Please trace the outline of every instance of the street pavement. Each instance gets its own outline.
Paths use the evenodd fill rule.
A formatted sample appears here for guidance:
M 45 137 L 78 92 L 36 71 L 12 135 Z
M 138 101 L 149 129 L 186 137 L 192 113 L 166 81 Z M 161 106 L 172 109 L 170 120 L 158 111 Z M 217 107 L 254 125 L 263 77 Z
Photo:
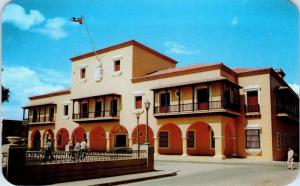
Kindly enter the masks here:
M 231 164 L 209 163 L 181 162 L 155 161 L 155 170 L 173 171 L 177 171 L 177 176 L 156 179 L 132 183 L 125 185 L 134 186 L 160 186 L 158 185 L 167 186 L 182 186 L 186 185 L 191 186 L 193 185 L 202 186 L 200 185 L 209 186 L 211 185 L 216 186 L 220 185 L 225 186 L 253 185 L 258 186 L 262 185 L 265 186 L 279 186 L 286 185 L 294 181 L 298 175 L 298 169 L 291 170 L 287 169 L 287 165 L 283 163 L 280 165 L 276 164 L 272 165 L 267 165 L 249 164 L 247 165 Z

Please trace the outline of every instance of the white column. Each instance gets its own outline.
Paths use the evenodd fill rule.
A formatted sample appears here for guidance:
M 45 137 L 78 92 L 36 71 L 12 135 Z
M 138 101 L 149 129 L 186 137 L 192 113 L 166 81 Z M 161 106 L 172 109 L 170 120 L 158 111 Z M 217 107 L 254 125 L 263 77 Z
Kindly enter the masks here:
M 109 151 L 111 147 L 110 148 L 110 143 L 109 132 L 106 132 L 106 151 Z
M 159 155 L 158 148 L 158 143 L 159 137 L 154 137 L 154 154 L 155 156 Z
M 128 137 L 129 143 L 129 147 L 132 148 L 133 142 L 132 137 Z
M 186 137 L 182 137 L 182 145 L 183 143 L 182 148 L 182 152 L 183 152 L 182 156 L 187 156 L 187 138 Z
M 224 152 L 224 146 L 225 148 L 224 141 L 224 137 L 222 136 L 215 136 L 217 135 L 214 136 L 215 140 L 215 154 L 214 158 L 217 159 L 221 159 L 219 160 L 225 159 Z

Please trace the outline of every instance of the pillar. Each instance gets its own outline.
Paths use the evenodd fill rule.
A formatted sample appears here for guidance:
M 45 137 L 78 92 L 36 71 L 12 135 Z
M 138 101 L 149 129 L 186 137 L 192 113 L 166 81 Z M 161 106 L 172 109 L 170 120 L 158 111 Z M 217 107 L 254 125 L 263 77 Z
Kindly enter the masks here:
M 155 156 L 159 155 L 158 150 L 158 143 L 159 137 L 154 137 L 154 154 Z
M 86 136 L 87 144 L 88 149 L 90 146 L 90 141 L 89 136 L 90 138 L 90 132 L 86 132 Z
M 133 137 L 128 137 L 129 143 L 129 147 L 132 148 L 133 143 L 132 138 Z
M 182 156 L 187 156 L 187 138 L 186 137 L 182 137 L 182 145 L 183 143 L 182 148 L 182 152 L 183 152 Z
M 53 146 L 54 144 L 54 151 L 58 150 L 57 149 L 57 140 L 58 142 L 57 138 L 53 138 L 54 142 Z
M 109 132 L 106 132 L 106 150 L 107 152 L 110 151 L 110 147 L 111 149 L 110 144 L 110 139 Z
M 232 154 L 230 154 L 234 157 L 238 156 L 237 155 L 237 137 L 235 136 L 233 136 L 231 137 L 232 141 Z
M 214 132 L 215 144 L 215 154 L 214 159 L 216 159 L 220 160 L 225 159 L 224 152 L 225 144 L 224 129 L 224 125 L 226 124 L 218 123 L 212 123 L 214 124 L 210 124 Z

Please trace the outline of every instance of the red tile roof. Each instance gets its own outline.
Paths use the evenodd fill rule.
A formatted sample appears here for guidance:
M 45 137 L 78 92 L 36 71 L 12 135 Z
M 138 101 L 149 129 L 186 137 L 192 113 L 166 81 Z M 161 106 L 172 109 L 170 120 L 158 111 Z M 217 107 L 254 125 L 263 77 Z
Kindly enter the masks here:
M 52 92 L 44 94 L 33 96 L 29 97 L 30 100 L 40 99 L 50 97 L 62 95 L 69 94 L 71 93 L 71 89 L 69 88 L 67 89 L 65 89 Z

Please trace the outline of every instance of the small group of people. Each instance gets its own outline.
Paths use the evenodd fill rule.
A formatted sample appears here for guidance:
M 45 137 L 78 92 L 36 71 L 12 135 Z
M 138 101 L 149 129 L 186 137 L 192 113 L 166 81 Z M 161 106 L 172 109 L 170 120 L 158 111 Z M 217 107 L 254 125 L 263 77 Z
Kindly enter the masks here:
M 54 158 L 52 152 L 52 144 L 50 139 L 48 139 L 46 144 L 45 155 L 43 160 L 45 161 L 49 160 L 50 157 L 50 160 L 54 160 Z
M 83 139 L 80 143 L 77 139 L 75 145 L 73 151 L 74 149 L 75 155 L 75 156 L 81 159 L 83 159 L 85 156 L 86 151 L 87 147 L 87 143 L 85 138 L 84 141 Z

